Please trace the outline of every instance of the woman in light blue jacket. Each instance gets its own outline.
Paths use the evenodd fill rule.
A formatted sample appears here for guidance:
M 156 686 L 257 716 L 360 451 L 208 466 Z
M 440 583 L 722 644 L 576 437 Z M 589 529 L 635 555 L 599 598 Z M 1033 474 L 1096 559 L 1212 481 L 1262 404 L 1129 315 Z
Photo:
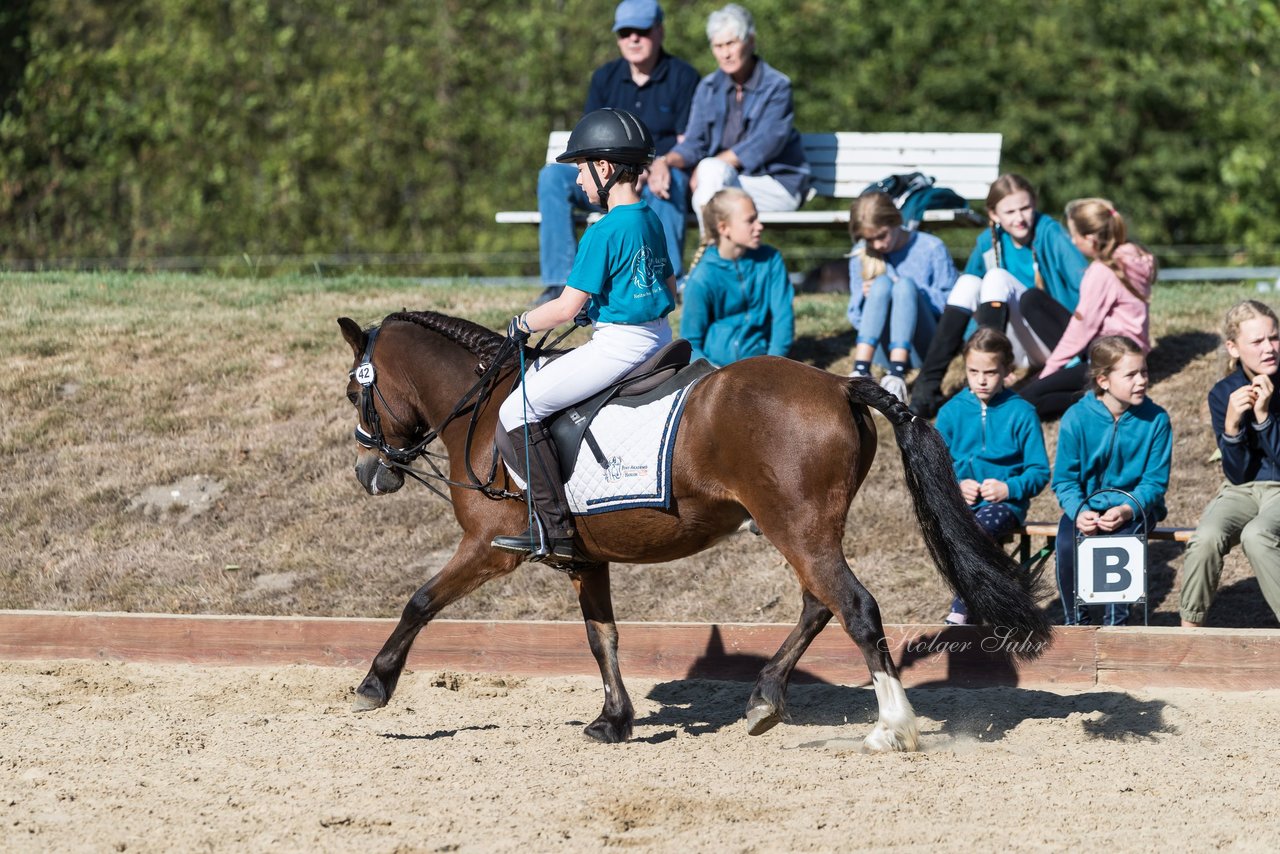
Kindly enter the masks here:
M 718 192 L 707 205 L 703 215 L 705 236 L 687 277 L 680 326 L 681 335 L 692 343 L 694 358 L 706 358 L 718 367 L 755 355 L 787 356 L 794 336 L 793 289 L 779 251 L 761 243 L 762 225 L 751 197 L 743 190 L 729 187 Z
M 760 211 L 795 211 L 805 199 L 810 172 L 799 134 L 794 127 L 794 109 L 790 79 L 756 56 L 755 29 L 751 14 L 739 4 L 731 3 L 708 16 L 707 35 L 719 69 L 704 78 L 695 91 L 684 139 L 650 166 L 655 175 L 672 166 L 692 170 L 692 208 L 699 213 L 717 191 L 730 185 L 748 191 Z

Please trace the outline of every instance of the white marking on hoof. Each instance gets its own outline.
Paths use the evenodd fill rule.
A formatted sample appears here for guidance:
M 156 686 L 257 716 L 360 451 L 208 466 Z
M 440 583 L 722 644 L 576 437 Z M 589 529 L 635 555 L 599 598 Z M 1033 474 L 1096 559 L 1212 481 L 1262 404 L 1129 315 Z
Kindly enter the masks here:
M 890 752 L 915 751 L 919 749 L 919 733 L 913 708 L 907 698 L 900 680 L 877 672 L 873 677 L 873 687 L 876 694 L 879 710 L 878 722 L 864 742 L 864 749 L 870 752 Z

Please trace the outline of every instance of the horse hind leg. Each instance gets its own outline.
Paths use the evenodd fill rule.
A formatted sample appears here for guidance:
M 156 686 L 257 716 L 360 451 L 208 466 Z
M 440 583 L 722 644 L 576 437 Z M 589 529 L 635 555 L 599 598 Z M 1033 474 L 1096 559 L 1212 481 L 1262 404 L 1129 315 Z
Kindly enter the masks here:
M 870 674 L 878 705 L 878 721 L 864 741 L 864 750 L 871 752 L 913 751 L 919 748 L 919 733 L 914 711 L 908 699 L 889 651 L 877 603 L 868 591 L 855 576 L 837 547 L 831 550 L 828 556 L 815 557 L 805 554 L 789 554 L 785 547 L 779 546 L 797 572 L 803 587 L 827 608 L 839 617 L 846 631 L 862 652 Z
M 785 700 L 790 678 L 795 666 L 812 641 L 830 621 L 833 612 L 808 592 L 804 590 L 802 613 L 796 626 L 773 657 L 761 671 L 747 704 L 746 717 L 749 735 L 762 735 L 781 721 L 785 712 Z
M 864 749 L 869 752 L 916 751 L 919 747 L 919 733 L 915 712 L 908 699 L 889 650 L 877 603 L 844 563 L 848 586 L 839 610 L 847 632 L 860 648 L 870 673 L 878 707 L 877 723 L 864 741 Z
M 608 564 L 597 564 L 574 572 L 571 576 L 584 618 L 589 645 L 600 671 L 605 697 L 602 713 L 583 730 L 586 736 L 599 742 L 616 743 L 628 740 L 633 732 L 634 708 L 622 680 L 618 659 L 618 633 L 612 605 Z

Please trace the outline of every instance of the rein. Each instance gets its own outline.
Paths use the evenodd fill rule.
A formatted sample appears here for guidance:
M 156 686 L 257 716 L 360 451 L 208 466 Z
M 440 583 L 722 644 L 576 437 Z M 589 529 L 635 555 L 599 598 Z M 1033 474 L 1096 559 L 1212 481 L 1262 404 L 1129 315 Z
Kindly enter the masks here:
M 523 499 L 524 495 L 492 486 L 497 477 L 498 455 L 495 447 L 487 479 L 482 482 L 471 466 L 471 452 L 481 404 L 489 398 L 500 383 L 504 365 L 517 351 L 522 358 L 524 347 L 510 338 L 505 339 L 487 368 L 482 361 L 476 368 L 481 377 L 459 400 L 437 427 L 427 429 L 423 437 L 408 448 L 397 448 L 386 442 L 380 416 L 374 403 L 375 395 L 391 418 L 404 425 L 408 424 L 396 417 L 377 384 L 377 373 L 372 362 L 375 343 L 381 327 L 374 327 L 367 332 L 366 346 L 360 362 L 348 375 L 362 386 L 358 407 L 363 421 L 369 425 L 371 433 L 358 424 L 353 433 L 355 441 L 363 447 L 376 451 L 382 456 L 384 465 L 397 469 L 416 480 L 446 501 L 452 503 L 450 497 L 431 480 L 445 485 L 475 490 L 493 500 Z M 470 415 L 464 447 L 465 467 L 470 482 L 453 481 L 444 474 L 438 462 L 449 458 L 428 449 L 449 424 L 468 411 Z M 544 345 L 549 332 L 531 349 L 538 353 L 553 349 L 573 331 L 572 326 L 548 345 Z M 422 456 L 433 471 L 428 472 L 413 468 L 411 463 Z

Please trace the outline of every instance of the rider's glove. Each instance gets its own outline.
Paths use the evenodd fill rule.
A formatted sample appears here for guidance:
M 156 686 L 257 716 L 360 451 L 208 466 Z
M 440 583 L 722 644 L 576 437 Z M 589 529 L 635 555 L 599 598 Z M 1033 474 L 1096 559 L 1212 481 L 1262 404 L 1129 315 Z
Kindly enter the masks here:
M 507 337 L 512 339 L 522 345 L 526 343 L 533 331 L 530 327 L 523 313 L 512 318 L 508 325 L 506 333 Z

